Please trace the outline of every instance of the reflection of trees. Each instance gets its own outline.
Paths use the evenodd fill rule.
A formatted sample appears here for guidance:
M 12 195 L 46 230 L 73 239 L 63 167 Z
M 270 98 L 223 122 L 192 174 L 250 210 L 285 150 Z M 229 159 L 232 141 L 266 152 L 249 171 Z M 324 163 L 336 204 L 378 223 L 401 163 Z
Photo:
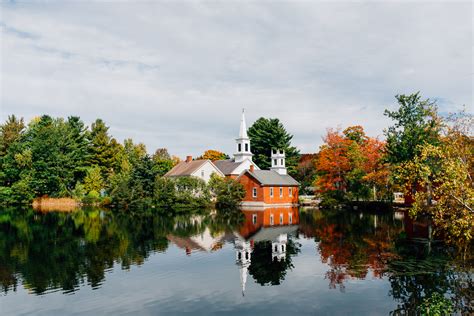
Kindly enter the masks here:
M 392 241 L 401 230 L 401 225 L 395 222 L 390 214 L 362 214 L 354 212 L 342 212 L 322 210 L 303 212 L 300 216 L 300 224 L 301 230 L 305 235 L 313 237 L 318 241 L 318 252 L 320 253 L 322 262 L 328 264 L 330 268 L 326 274 L 331 288 L 339 288 L 344 291 L 344 281 L 349 278 L 365 278 L 370 268 L 376 277 L 381 277 L 387 260 L 393 256 L 392 247 Z
M 255 242 L 252 252 L 252 257 L 249 272 L 259 285 L 279 285 L 281 281 L 283 281 L 286 275 L 288 269 L 292 269 L 294 267 L 292 263 L 292 257 L 300 251 L 301 244 L 293 242 L 289 237 L 286 247 L 286 255 L 284 260 L 277 260 L 272 257 L 272 241 L 265 241 Z
M 431 297 L 435 292 L 451 298 L 457 310 L 467 314 L 472 314 L 474 297 L 472 273 L 472 258 L 456 261 L 442 243 L 432 243 L 429 239 L 424 243 L 419 241 L 415 242 L 406 238 L 406 233 L 402 230 L 401 223 L 393 220 L 392 213 L 382 214 L 371 214 L 346 211 L 339 212 L 335 211 L 318 210 L 300 213 L 300 230 L 304 235 L 315 238 L 322 262 L 327 263 L 329 268 L 326 274 L 331 288 L 339 288 L 344 291 L 344 281 L 350 278 L 366 278 L 369 268 L 376 277 L 386 276 L 391 284 L 390 295 L 400 303 L 391 314 L 398 315 L 417 314 L 417 308 L 426 298 Z M 414 225 L 424 225 L 410 221 L 405 221 Z M 404 228 L 412 230 L 413 226 Z M 463 267 L 460 263 L 467 265 Z
M 206 229 L 207 225 L 214 225 L 215 230 L 226 230 L 225 224 L 232 221 L 228 218 L 223 220 L 218 214 L 212 217 L 208 214 L 197 216 L 184 216 L 178 217 L 156 216 L 146 212 L 126 213 L 105 211 L 97 209 L 82 210 L 72 213 L 52 213 L 40 214 L 29 210 L 7 209 L 0 212 L 0 283 L 4 292 L 15 290 L 19 281 L 35 293 L 42 293 L 51 288 L 60 288 L 66 291 L 75 291 L 79 285 L 87 283 L 94 287 L 100 286 L 105 278 L 105 271 L 113 267 L 114 263 L 120 263 L 123 269 L 129 269 L 131 265 L 140 265 L 153 252 L 166 250 L 169 242 L 166 235 L 173 234 L 185 237 L 201 233 Z
M 463 262 L 461 261 L 454 261 L 441 243 L 434 246 L 430 246 L 426 243 L 409 243 L 405 240 L 400 240 L 396 242 L 396 251 L 399 256 L 397 259 L 392 260 L 388 263 L 387 272 L 391 286 L 390 295 L 394 297 L 399 303 L 397 307 L 392 313 L 394 315 L 404 315 L 414 313 L 424 300 L 436 293 L 450 297 L 456 309 L 464 314 L 472 314 L 474 311 L 474 286 L 472 274 L 468 267 L 457 266 L 455 262 Z

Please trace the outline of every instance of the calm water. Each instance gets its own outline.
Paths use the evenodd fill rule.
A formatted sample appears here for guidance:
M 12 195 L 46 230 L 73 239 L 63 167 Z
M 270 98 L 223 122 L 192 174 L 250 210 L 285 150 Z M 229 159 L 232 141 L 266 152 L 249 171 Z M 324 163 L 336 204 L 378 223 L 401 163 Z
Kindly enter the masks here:
M 413 222 L 401 212 L 330 211 L 279 208 L 262 211 L 251 210 L 172 217 L 153 216 L 141 213 L 129 214 L 93 209 L 74 212 L 41 214 L 30 210 L 7 209 L 0 212 L 0 315 L 133 314 L 239 314 L 249 313 L 266 314 L 369 315 L 405 314 L 414 311 L 426 295 L 437 292 L 452 298 L 458 310 L 464 314 L 473 313 L 473 276 L 472 261 L 453 258 L 440 243 L 430 238 L 430 225 L 425 222 Z

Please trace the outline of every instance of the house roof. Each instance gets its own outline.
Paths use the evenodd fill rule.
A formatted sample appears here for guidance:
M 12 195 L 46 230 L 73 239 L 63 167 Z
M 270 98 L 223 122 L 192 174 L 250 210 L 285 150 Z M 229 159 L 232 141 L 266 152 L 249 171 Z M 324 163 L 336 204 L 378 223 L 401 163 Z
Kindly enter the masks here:
M 290 226 L 281 226 L 267 227 L 263 227 L 256 233 L 251 237 L 248 239 L 252 239 L 256 242 L 263 241 L 274 241 L 282 234 L 292 234 L 296 232 L 298 228 L 298 225 L 292 225 Z
M 183 161 L 179 163 L 169 171 L 165 174 L 165 176 L 170 177 L 189 176 L 191 175 L 198 169 L 203 165 L 208 162 L 211 162 L 208 160 L 194 160 L 189 162 Z
M 298 186 L 299 184 L 295 179 L 288 175 L 282 175 L 272 170 L 256 170 L 252 171 L 248 170 L 246 171 L 255 178 L 262 185 L 273 186 L 271 185 L 278 186 Z
M 213 162 L 216 167 L 225 175 L 228 175 L 232 173 L 241 163 L 242 162 L 236 162 L 232 159 L 228 159 L 230 160 L 218 160 Z

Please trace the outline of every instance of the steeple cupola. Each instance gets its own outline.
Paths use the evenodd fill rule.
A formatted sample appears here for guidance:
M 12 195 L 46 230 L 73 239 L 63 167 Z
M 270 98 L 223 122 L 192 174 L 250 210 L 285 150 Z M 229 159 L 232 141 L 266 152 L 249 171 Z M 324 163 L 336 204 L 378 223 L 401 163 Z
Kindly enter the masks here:
M 271 154 L 271 170 L 273 170 L 282 175 L 286 175 L 287 174 L 285 153 L 283 150 L 277 149 L 272 149 Z
M 250 139 L 248 138 L 247 131 L 245 116 L 245 111 L 243 108 L 242 113 L 239 136 L 236 140 L 237 148 L 236 147 L 237 151 L 234 155 L 234 158 L 235 162 L 241 162 L 247 159 L 252 160 L 252 158 L 253 154 L 251 153 L 250 144 Z

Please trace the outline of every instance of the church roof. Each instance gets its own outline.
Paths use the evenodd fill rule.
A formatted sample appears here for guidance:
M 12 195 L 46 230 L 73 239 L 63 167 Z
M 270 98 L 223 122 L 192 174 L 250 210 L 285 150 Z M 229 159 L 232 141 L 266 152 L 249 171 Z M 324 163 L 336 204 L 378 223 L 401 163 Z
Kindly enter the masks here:
M 298 186 L 299 184 L 295 179 L 288 175 L 283 175 L 276 172 L 272 170 L 256 170 L 252 171 L 248 170 L 247 172 L 260 182 L 261 185 L 272 186 Z
M 206 160 L 202 159 L 204 160 L 194 160 L 189 162 L 183 161 L 179 163 L 169 171 L 165 174 L 165 176 L 170 177 L 189 176 L 191 175 L 203 165 L 208 162 L 210 162 L 210 160 Z
M 243 162 L 236 162 L 232 159 L 227 159 L 229 160 L 218 160 L 213 162 L 216 167 L 225 175 L 233 174 L 231 173 Z

